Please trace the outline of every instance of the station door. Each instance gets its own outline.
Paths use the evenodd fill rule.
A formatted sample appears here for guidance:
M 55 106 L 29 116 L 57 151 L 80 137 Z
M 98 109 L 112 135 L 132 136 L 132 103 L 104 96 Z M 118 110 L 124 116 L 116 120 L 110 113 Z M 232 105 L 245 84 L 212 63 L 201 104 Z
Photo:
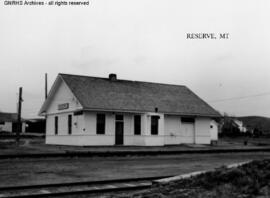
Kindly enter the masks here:
M 182 131 L 181 129 L 182 133 L 183 143 L 194 144 L 195 142 L 195 128 L 194 123 L 182 123 Z

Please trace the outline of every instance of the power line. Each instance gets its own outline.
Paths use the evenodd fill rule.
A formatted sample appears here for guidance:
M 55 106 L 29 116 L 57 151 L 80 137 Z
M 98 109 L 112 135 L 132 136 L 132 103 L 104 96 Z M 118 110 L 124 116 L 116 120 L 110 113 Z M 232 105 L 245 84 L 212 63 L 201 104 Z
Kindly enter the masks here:
M 253 95 L 244 96 L 236 97 L 221 99 L 209 101 L 207 102 L 213 103 L 226 101 L 237 100 L 245 99 L 255 97 L 259 97 L 263 96 L 270 95 L 270 92 L 264 92 L 266 93 L 262 93 Z

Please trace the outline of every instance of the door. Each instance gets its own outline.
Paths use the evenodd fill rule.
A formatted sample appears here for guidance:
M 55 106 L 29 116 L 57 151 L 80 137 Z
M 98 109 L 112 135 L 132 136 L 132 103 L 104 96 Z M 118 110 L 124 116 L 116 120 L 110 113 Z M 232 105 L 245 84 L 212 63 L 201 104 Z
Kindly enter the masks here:
M 124 124 L 123 115 L 116 115 L 115 118 L 115 145 L 123 145 L 124 141 Z
M 184 143 L 189 143 L 194 144 L 195 142 L 195 128 L 193 123 L 182 123 L 182 130 L 184 141 Z

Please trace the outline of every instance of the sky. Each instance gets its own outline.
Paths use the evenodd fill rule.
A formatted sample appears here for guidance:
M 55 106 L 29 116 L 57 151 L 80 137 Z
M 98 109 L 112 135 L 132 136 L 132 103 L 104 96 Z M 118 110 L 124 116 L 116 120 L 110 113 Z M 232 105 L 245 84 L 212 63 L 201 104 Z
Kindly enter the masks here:
M 181 0 L 90 0 L 89 6 L 58 6 L 54 5 L 34 6 L 6 6 L 2 0 L 0 4 L 0 111 L 11 112 L 17 112 L 18 88 L 23 86 L 23 94 L 22 115 L 26 118 L 35 118 L 44 100 L 44 75 L 48 72 L 48 84 L 50 88 L 58 73 L 65 73 L 103 77 L 107 77 L 109 73 L 116 73 L 119 79 L 133 80 L 185 85 L 221 113 L 225 112 L 230 115 L 239 116 L 257 115 L 270 117 L 270 11 L 270 0 L 264 0 Z M 187 33 L 229 33 L 229 39 L 187 39 Z

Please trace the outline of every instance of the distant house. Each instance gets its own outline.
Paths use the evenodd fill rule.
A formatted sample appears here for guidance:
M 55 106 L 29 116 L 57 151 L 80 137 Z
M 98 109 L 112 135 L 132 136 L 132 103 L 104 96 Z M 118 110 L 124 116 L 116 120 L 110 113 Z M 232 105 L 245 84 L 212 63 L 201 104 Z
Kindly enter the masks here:
M 246 133 L 247 132 L 247 128 L 244 126 L 243 122 L 237 119 L 232 120 L 234 121 L 234 122 L 237 126 L 241 133 Z
M 0 112 L 0 133 L 1 131 L 8 132 L 16 132 L 17 130 L 17 125 L 18 127 L 17 120 L 18 114 L 16 113 L 10 113 L 4 112 Z M 23 120 L 22 125 L 22 132 L 25 132 L 25 123 Z
M 220 120 L 219 125 L 221 130 L 220 131 L 223 135 L 236 136 L 241 135 L 241 133 L 245 133 L 249 131 L 250 131 L 248 127 L 244 125 L 243 121 L 240 120 L 235 117 L 224 116 L 224 118 Z
M 73 145 L 130 145 L 151 146 L 177 144 L 185 143 L 196 144 L 210 144 L 212 137 L 217 139 L 217 127 L 211 127 L 212 120 L 221 116 L 220 114 L 185 86 L 154 83 L 124 80 L 119 80 L 115 74 L 110 74 L 108 78 L 102 78 L 64 74 L 59 74 L 56 79 L 49 93 L 48 97 L 40 109 L 39 114 L 46 116 L 46 144 Z

